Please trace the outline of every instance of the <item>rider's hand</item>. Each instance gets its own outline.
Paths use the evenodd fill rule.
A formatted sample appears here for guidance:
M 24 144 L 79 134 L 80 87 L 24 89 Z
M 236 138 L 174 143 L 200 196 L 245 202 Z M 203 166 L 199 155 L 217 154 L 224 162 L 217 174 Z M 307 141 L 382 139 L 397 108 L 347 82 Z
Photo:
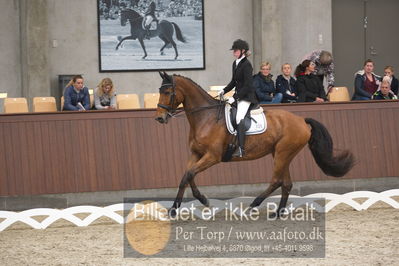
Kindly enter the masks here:
M 231 98 L 228 98 L 228 102 L 230 105 L 234 103 L 235 99 L 233 97 L 229 97 Z
M 218 91 L 218 94 L 219 98 L 223 98 L 224 92 L 225 94 L 224 89 L 222 89 Z

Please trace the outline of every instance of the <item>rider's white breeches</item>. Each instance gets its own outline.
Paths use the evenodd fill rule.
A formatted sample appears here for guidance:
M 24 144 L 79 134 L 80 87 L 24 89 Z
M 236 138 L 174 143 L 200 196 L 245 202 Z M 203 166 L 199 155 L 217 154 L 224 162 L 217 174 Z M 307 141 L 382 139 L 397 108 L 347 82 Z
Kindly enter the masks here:
M 145 27 L 147 27 L 152 23 L 153 19 L 154 18 L 150 15 L 147 15 L 145 19 Z
M 237 108 L 236 120 L 237 126 L 241 120 L 244 119 L 245 116 L 251 103 L 251 102 L 243 100 L 241 100 L 237 102 Z

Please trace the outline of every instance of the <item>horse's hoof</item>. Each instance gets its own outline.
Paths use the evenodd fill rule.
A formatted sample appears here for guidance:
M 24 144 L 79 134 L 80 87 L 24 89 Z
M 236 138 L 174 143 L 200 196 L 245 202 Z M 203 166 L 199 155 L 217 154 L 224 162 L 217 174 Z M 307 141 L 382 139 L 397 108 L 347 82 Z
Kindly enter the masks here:
M 210 206 L 210 204 L 208 199 L 204 194 L 202 198 L 200 201 L 204 206 L 209 208 Z
M 169 212 L 169 216 L 172 218 L 175 218 L 177 214 L 177 212 L 175 208 L 171 208 L 170 210 L 169 208 L 168 214 Z
M 271 213 L 269 216 L 269 219 L 273 219 L 274 220 L 279 218 L 278 212 L 273 212 L 275 213 Z
M 142 59 L 146 59 L 147 56 L 143 56 Z
M 163 55 L 161 56 L 165 55 L 164 52 L 161 52 L 160 55 Z

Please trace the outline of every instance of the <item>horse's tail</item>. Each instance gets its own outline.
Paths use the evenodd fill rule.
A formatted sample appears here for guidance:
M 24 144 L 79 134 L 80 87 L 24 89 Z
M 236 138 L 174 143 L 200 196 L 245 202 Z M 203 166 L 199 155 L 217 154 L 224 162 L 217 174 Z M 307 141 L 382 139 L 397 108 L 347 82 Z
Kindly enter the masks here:
M 353 167 L 354 163 L 354 156 L 349 150 L 345 150 L 340 152 L 334 156 L 333 151 L 333 141 L 327 129 L 319 122 L 315 120 L 310 118 L 306 118 L 305 122 L 311 126 L 311 135 L 310 139 L 308 143 L 313 156 L 317 164 L 322 170 L 326 175 L 337 177 L 341 177 L 347 173 Z
M 184 43 L 186 43 L 186 40 L 183 35 L 181 30 L 177 24 L 173 22 L 171 22 L 174 27 L 176 32 L 176 36 L 178 40 Z

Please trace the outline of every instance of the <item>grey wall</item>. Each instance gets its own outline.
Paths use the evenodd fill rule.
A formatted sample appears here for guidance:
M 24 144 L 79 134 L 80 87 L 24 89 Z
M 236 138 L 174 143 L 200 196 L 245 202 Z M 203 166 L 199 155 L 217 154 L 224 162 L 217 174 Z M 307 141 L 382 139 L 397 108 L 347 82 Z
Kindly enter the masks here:
M 103 77 L 110 77 L 115 82 L 119 93 L 134 93 L 157 92 L 160 85 L 160 78 L 157 72 L 98 73 L 98 47 L 96 1 L 92 0 L 48 0 L 49 28 L 49 41 L 57 40 L 58 48 L 49 47 L 51 85 L 57 87 L 57 74 L 72 74 L 79 73 L 84 74 L 86 85 L 91 88 L 96 86 Z M 220 0 L 216 1 L 204 0 L 205 14 L 206 70 L 188 71 L 180 71 L 176 73 L 188 76 L 198 83 L 205 89 L 209 89 L 210 85 L 226 84 L 229 80 L 231 73 L 232 54 L 229 49 L 233 40 L 240 37 L 252 41 L 252 5 L 250 0 Z M 239 12 L 242 16 L 235 16 Z M 219 11 L 223 10 L 223 14 Z
M 156 92 L 160 84 L 160 78 L 156 72 L 99 73 L 98 59 L 97 12 L 96 0 L 0 0 L 0 18 L 1 24 L 0 52 L 2 56 L 0 67 L 2 77 L 8 77 L 0 79 L 0 91 L 4 90 L 9 91 L 9 96 L 19 96 L 30 97 L 49 94 L 51 90 L 58 88 L 58 74 L 84 74 L 86 86 L 94 88 L 103 77 L 113 78 L 119 93 L 135 93 Z M 305 54 L 315 49 L 324 49 L 331 50 L 331 0 L 204 0 L 205 12 L 205 37 L 206 69 L 194 71 L 181 71 L 177 73 L 190 77 L 205 89 L 212 85 L 222 85 L 227 83 L 231 77 L 232 54 L 229 49 L 233 40 L 240 38 L 248 40 L 254 52 L 251 58 L 256 73 L 261 61 L 270 61 L 273 66 L 272 72 L 276 75 L 280 72 L 280 65 L 285 62 L 289 62 L 295 67 Z M 319 43 L 319 34 L 323 34 L 323 42 Z M 53 47 L 54 39 L 57 43 L 57 47 Z
M 280 68 L 283 63 L 288 63 L 292 64 L 293 70 L 302 60 L 305 55 L 316 49 L 332 50 L 332 33 L 331 0 L 255 0 L 254 23 L 254 34 L 257 40 L 255 50 L 256 51 L 254 68 L 257 70 L 262 61 L 269 61 L 272 65 L 272 72 L 275 76 L 280 73 Z
M 21 62 L 20 54 L 19 13 L 19 0 L 0 0 L 0 51 L 1 55 L 0 66 L 0 92 L 7 92 L 10 98 L 11 97 L 21 96 L 21 68 L 20 70 Z M 3 98 L 0 102 L 1 112 L 3 103 Z

